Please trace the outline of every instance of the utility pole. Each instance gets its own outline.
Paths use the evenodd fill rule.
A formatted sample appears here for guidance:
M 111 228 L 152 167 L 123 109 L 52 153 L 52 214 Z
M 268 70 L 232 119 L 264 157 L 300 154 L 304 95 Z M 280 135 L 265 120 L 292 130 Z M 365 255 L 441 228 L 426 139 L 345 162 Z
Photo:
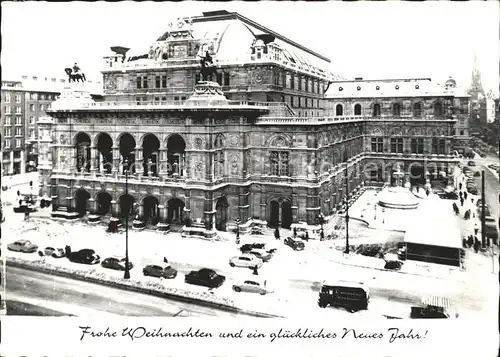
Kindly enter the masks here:
M 482 205 L 481 203 L 482 208 L 481 213 L 481 232 L 482 244 L 482 248 L 486 248 L 485 219 L 485 174 L 484 170 L 482 170 L 481 177 L 481 197 Z

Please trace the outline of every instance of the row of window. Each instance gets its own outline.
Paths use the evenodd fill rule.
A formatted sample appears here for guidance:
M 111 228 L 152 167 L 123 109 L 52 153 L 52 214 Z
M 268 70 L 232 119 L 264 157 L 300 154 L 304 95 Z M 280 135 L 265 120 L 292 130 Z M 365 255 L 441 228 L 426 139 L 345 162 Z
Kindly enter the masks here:
M 11 117 L 9 116 L 5 116 L 4 119 L 4 125 L 6 126 L 10 126 L 11 124 Z M 16 116 L 15 121 L 15 126 L 22 125 L 22 117 L 20 116 Z M 32 115 L 30 118 L 30 124 L 34 124 L 34 118 Z
M 402 105 L 398 103 L 391 104 L 391 112 L 393 116 L 398 117 L 402 114 L 401 113 Z M 414 103 L 412 113 L 414 117 L 422 117 L 422 103 Z M 441 103 L 435 103 L 433 107 L 435 117 L 442 117 L 444 113 L 443 107 Z M 377 117 L 381 116 L 381 108 L 380 104 L 376 103 L 373 107 L 372 114 L 373 117 Z M 335 110 L 335 115 L 340 116 L 344 115 L 344 106 L 341 104 L 337 104 Z M 362 106 L 359 104 L 354 104 L 354 115 L 363 115 L 362 110 Z
M 11 129 L 12 128 L 5 128 L 4 131 L 4 136 L 7 137 L 11 137 L 12 132 Z M 15 136 L 22 136 L 22 127 L 16 127 L 15 130 Z
M 5 114 L 10 115 L 8 114 L 12 114 L 11 106 L 5 106 Z M 16 106 L 15 110 L 15 114 L 22 114 L 22 107 L 18 106 Z M 36 110 L 36 105 L 34 104 L 30 104 L 30 111 L 35 112 Z M 46 107 L 44 104 L 40 104 L 39 106 L 39 110 L 42 111 L 43 111 L 47 108 Z
M 139 105 L 146 105 L 150 103 L 159 104 L 168 102 L 167 101 L 167 97 L 165 96 L 161 97 L 157 96 L 153 98 L 154 100 L 155 101 L 151 102 L 151 98 L 145 97 L 136 97 L 136 104 Z M 173 101 L 180 101 L 178 100 L 184 101 L 188 97 L 184 96 L 175 96 Z
M 446 154 L 446 143 L 445 139 L 432 138 L 431 153 L 434 154 Z M 390 153 L 404 153 L 404 138 L 390 138 Z M 424 154 L 424 138 L 411 138 L 411 153 L 418 154 Z M 381 137 L 376 137 L 371 139 L 371 151 L 373 152 L 384 153 L 384 139 Z
M 9 139 L 7 139 L 3 142 L 5 143 L 4 148 L 11 148 L 11 140 Z M 22 143 L 21 139 L 16 139 L 15 142 L 15 146 L 16 148 L 20 148 L 21 147 L 21 143 Z
M 288 89 L 295 90 L 303 91 L 318 94 L 324 94 L 324 89 L 319 80 L 311 79 L 306 78 L 298 75 L 288 73 L 276 73 L 274 77 L 273 84 L 278 86 L 282 86 Z
M 28 98 L 31 100 L 36 100 L 38 95 L 39 100 L 55 100 L 57 96 L 56 94 L 44 94 L 30 93 L 26 93 L 26 98 Z M 5 103 L 11 103 L 11 94 L 7 93 L 4 98 Z M 21 103 L 22 98 L 20 94 L 16 94 L 15 97 L 15 103 Z

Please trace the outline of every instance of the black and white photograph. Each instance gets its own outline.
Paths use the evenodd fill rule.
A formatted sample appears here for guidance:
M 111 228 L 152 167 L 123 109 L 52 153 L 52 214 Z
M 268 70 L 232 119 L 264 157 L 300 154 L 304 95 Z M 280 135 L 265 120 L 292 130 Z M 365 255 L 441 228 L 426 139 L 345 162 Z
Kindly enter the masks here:
M 498 343 L 500 191 L 499 132 L 500 108 L 500 7 L 498 2 L 239 2 L 59 2 L 2 2 L 1 111 L 1 223 L 2 288 L 0 304 L 2 317 L 51 317 L 104 320 L 131 317 L 164 317 L 170 326 L 187 318 L 230 318 L 258 326 L 265 321 L 311 321 L 330 321 L 338 325 L 352 321 L 388 321 L 423 325 L 439 320 L 452 324 L 475 320 L 470 329 L 494 329 L 497 341 L 463 341 L 483 346 Z M 95 337 L 75 322 L 75 340 Z M 310 332 L 289 328 L 300 338 Z M 481 355 L 495 357 L 498 350 Z

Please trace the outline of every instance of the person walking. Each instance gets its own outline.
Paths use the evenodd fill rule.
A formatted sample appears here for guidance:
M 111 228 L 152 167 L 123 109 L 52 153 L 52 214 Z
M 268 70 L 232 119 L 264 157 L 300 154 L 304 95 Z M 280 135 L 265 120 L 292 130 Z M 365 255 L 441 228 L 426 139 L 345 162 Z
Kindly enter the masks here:
M 276 240 L 280 240 L 280 233 L 278 228 L 276 226 L 275 232 L 274 230 L 274 235 Z
M 293 229 L 293 235 L 295 239 L 297 236 L 297 229 L 295 226 Z
M 309 240 L 309 235 L 308 231 L 306 231 L 305 235 L 305 239 L 307 243 Z
M 253 275 L 258 275 L 258 268 L 259 267 L 255 266 L 253 268 Z
M 462 184 L 460 181 L 459 186 L 459 190 L 462 190 Z
M 474 232 L 477 237 L 478 231 L 479 233 L 479 228 L 477 222 L 476 222 L 474 226 Z
M 464 199 L 467 200 L 468 195 L 466 191 L 464 193 Z
M 462 208 L 464 204 L 464 198 L 462 197 L 460 197 L 460 201 Z

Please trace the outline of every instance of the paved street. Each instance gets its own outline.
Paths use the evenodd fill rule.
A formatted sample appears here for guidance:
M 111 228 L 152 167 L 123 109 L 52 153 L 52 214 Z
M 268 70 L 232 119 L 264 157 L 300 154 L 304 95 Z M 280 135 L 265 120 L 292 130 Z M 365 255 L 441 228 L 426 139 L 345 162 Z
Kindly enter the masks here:
M 17 314 L 53 316 L 67 315 L 84 316 L 97 314 L 101 316 L 111 315 L 132 316 L 180 316 L 184 317 L 213 316 L 236 316 L 231 313 L 190 304 L 168 300 L 148 295 L 141 294 L 70 279 L 12 267 L 7 267 L 7 280 L 6 285 L 7 309 L 9 314 Z

